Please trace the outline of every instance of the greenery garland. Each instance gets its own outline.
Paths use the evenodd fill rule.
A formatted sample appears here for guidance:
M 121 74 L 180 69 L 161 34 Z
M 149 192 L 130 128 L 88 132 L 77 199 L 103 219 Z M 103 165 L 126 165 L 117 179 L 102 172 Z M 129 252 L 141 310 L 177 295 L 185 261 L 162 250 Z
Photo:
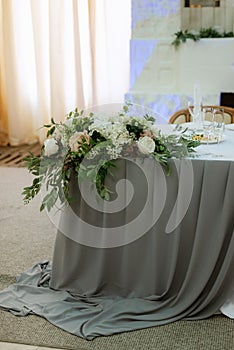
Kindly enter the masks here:
M 174 34 L 176 38 L 172 41 L 172 45 L 177 49 L 180 45 L 181 43 L 185 43 L 188 39 L 194 40 L 196 42 L 203 38 L 221 38 L 234 37 L 234 32 L 230 31 L 231 32 L 225 32 L 221 33 L 215 29 L 211 27 L 207 28 L 201 28 L 198 32 L 185 30 L 183 31 L 181 30 L 175 33 Z
M 96 116 L 92 113 L 85 115 L 84 111 L 75 110 L 69 113 L 64 123 L 56 123 L 52 118 L 50 124 L 44 126 L 47 130 L 47 138 L 44 142 L 39 157 L 31 153 L 24 159 L 29 172 L 34 176 L 32 184 L 23 189 L 24 203 L 29 203 L 41 190 L 44 185 L 46 192 L 39 210 L 47 209 L 49 212 L 58 200 L 62 203 L 68 204 L 74 199 L 70 197 L 70 182 L 73 174 L 82 181 L 88 180 L 97 190 L 100 196 L 106 200 L 110 199 L 110 191 L 105 185 L 105 175 L 112 175 L 112 169 L 116 166 L 114 160 L 123 157 L 150 157 L 162 164 L 167 174 L 170 175 L 169 158 L 182 158 L 188 156 L 201 143 L 184 133 L 164 135 L 154 125 L 154 118 L 146 114 L 143 118 L 138 116 L 132 116 L 129 109 L 130 104 L 126 103 L 121 111 L 114 116 Z

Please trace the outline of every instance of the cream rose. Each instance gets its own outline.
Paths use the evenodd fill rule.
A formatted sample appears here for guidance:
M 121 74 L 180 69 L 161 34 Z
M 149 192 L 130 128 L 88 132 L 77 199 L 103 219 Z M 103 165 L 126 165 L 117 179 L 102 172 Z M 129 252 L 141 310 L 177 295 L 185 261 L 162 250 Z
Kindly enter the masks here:
M 49 138 L 44 141 L 44 155 L 48 157 L 57 153 L 59 149 L 59 147 L 56 140 L 53 138 Z
M 82 132 L 77 132 L 73 135 L 70 137 L 69 141 L 69 145 L 71 149 L 72 152 L 77 152 L 79 149 L 82 143 L 85 141 L 86 144 L 89 144 L 90 140 L 90 136 L 86 133 L 88 132 L 86 131 Z
M 144 136 L 139 139 L 137 143 L 139 151 L 144 154 L 149 154 L 154 152 L 155 148 L 155 144 L 154 140 L 150 137 L 148 136 Z

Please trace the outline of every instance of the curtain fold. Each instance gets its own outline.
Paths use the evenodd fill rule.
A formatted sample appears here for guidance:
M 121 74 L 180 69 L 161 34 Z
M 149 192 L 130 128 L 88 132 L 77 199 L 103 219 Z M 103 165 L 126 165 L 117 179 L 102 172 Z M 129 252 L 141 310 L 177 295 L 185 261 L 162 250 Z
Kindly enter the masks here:
M 6 82 L 5 75 L 5 61 L 3 53 L 4 44 L 3 25 L 3 7 L 1 2 L 0 4 L 0 34 L 0 46 L 0 145 L 6 145 L 8 142 L 8 122 L 7 124 L 8 117 L 6 107 L 6 91 L 5 80 Z
M 125 93 L 128 89 L 129 69 L 130 11 L 130 0 L 73 0 L 0 0 L 0 16 L 1 22 L 0 49 L 0 127 L 2 138 L 0 142 L 15 145 L 32 142 L 44 139 L 44 132 L 41 126 L 49 122 L 52 116 L 57 122 L 64 120 L 65 115 L 76 107 L 80 109 L 89 108 L 95 105 L 117 102 L 123 103 Z

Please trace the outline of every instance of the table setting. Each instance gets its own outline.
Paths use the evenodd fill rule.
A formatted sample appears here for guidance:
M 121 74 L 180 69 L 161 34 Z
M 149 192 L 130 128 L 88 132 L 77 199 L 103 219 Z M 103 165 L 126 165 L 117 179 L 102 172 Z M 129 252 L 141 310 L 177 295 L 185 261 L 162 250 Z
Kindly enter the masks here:
M 161 131 L 168 134 L 172 133 L 177 134 L 186 134 L 193 139 L 200 142 L 200 146 L 196 150 L 195 158 L 196 157 L 214 158 L 226 160 L 234 160 L 234 143 L 233 139 L 234 124 L 225 123 L 224 110 L 223 106 L 203 106 L 201 91 L 199 83 L 195 83 L 194 86 L 193 99 L 188 99 L 188 108 L 191 118 L 190 122 L 168 126 L 161 126 Z
M 218 141 L 215 136 L 208 138 L 201 139 L 206 132 L 201 128 L 197 130 L 196 126 L 192 121 L 187 123 L 180 124 L 174 125 L 175 124 L 161 125 L 158 126 L 163 133 L 172 134 L 176 134 L 183 133 L 188 134 L 196 140 L 200 141 L 200 145 L 196 148 L 196 152 L 192 156 L 195 158 L 207 158 L 207 159 L 216 157 L 217 159 L 224 160 L 234 160 L 234 124 L 225 124 L 223 129 L 221 138 Z M 208 122 L 212 129 L 212 123 L 208 121 Z

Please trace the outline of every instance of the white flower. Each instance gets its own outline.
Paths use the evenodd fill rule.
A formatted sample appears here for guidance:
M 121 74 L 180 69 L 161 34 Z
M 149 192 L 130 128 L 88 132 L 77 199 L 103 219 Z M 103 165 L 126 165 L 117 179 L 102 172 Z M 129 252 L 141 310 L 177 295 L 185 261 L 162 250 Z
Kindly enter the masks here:
M 44 155 L 48 157 L 57 153 L 59 149 L 59 147 L 56 140 L 53 138 L 49 138 L 44 141 Z
M 69 141 L 69 145 L 71 149 L 72 152 L 77 152 L 81 146 L 81 145 L 84 141 L 87 144 L 89 144 L 90 140 L 90 136 L 88 134 L 86 130 L 83 132 L 77 132 L 70 137 Z
M 122 145 L 127 144 L 132 142 L 132 141 L 129 137 L 129 135 L 125 136 L 126 135 L 120 135 L 115 141 L 116 144 Z
M 120 156 L 122 149 L 123 148 L 118 146 L 120 145 L 109 145 L 111 146 L 107 146 L 106 149 L 107 150 L 107 154 L 111 156 L 111 159 L 116 159 Z
M 138 148 L 141 153 L 145 154 L 149 154 L 154 152 L 155 148 L 155 144 L 154 140 L 151 137 L 147 136 L 143 136 L 145 137 L 141 137 L 137 142 Z
M 87 155 L 86 154 L 87 159 L 92 159 L 96 157 L 99 153 L 99 151 L 97 149 L 93 148 L 92 148 Z

